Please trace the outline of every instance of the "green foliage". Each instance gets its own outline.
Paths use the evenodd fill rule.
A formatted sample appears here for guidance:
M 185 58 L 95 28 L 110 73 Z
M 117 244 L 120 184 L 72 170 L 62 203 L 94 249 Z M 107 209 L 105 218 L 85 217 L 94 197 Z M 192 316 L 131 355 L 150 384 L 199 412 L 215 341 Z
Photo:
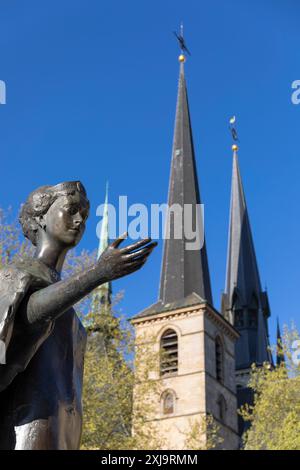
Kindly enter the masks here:
M 147 356 L 147 370 L 143 370 L 143 377 L 137 375 L 134 371 L 133 356 L 135 352 L 135 366 L 140 357 L 134 342 L 133 330 L 129 322 L 115 315 L 105 305 L 98 309 L 97 303 L 92 302 L 90 311 L 85 320 L 89 334 L 85 363 L 83 404 L 84 408 L 84 420 L 82 442 L 82 449 L 99 449 L 103 450 L 112 449 L 158 449 L 162 444 L 154 425 L 150 423 L 147 418 L 151 414 L 156 403 L 154 397 L 157 397 L 157 381 L 149 380 L 147 372 L 152 363 L 150 352 Z M 139 387 L 138 399 L 134 399 L 134 391 Z
M 105 309 L 103 310 L 91 310 L 86 317 L 85 321 L 89 335 L 85 360 L 84 387 L 83 399 L 84 419 L 82 442 L 82 449 L 116 449 L 127 448 L 127 441 L 131 435 L 133 375 L 130 365 L 131 341 L 131 333 L 126 324 L 120 326 L 121 320 Z
M 21 229 L 17 222 L 13 217 L 10 208 L 6 211 L 0 208 L 0 267 L 1 267 L 9 263 L 14 259 L 22 256 L 32 252 L 32 249 L 29 242 L 25 240 L 21 241 Z
M 239 411 L 245 421 L 249 421 L 251 425 L 250 429 L 245 433 L 244 440 L 244 446 L 246 450 L 300 450 L 300 366 L 296 364 L 294 352 L 294 341 L 299 339 L 299 334 L 293 326 L 289 331 L 286 327 L 284 335 L 283 341 L 279 348 L 286 360 L 274 369 L 270 365 L 266 363 L 261 367 L 253 367 L 250 383 L 250 387 L 254 390 L 254 402 L 253 406 L 245 406 Z
M 222 443 L 224 439 L 220 435 L 220 428 L 215 420 L 212 415 L 207 415 L 202 416 L 201 418 L 190 422 L 188 432 L 185 433 L 186 438 L 185 441 L 185 449 L 194 450 L 211 450 L 216 448 Z

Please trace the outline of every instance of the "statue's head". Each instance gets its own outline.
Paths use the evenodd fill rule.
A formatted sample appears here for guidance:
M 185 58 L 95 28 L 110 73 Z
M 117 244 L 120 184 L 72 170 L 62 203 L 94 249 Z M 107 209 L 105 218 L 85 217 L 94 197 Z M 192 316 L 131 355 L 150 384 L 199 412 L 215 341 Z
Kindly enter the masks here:
M 52 241 L 64 247 L 74 247 L 81 239 L 85 229 L 85 223 L 89 213 L 89 209 L 90 205 L 84 187 L 79 181 L 62 183 L 54 186 L 42 186 L 31 193 L 23 206 L 22 206 L 19 219 L 25 236 L 36 246 L 40 237 L 47 238 L 50 243 Z

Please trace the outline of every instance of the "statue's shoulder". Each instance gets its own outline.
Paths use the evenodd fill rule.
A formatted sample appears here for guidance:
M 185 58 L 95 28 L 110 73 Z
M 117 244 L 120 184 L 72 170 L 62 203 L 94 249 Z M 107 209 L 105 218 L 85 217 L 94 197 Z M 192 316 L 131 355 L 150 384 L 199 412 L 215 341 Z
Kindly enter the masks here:
M 0 393 L 8 387 L 18 373 L 24 371 L 27 365 L 37 349 L 38 342 L 46 335 L 45 331 L 26 334 L 27 330 L 22 321 L 18 323 L 18 309 L 24 297 L 35 281 L 34 275 L 19 261 L 3 267 L 0 271 L 0 345 L 2 349 L 2 360 L 0 356 Z M 47 334 L 51 330 L 48 324 Z
M 29 283 L 42 287 L 49 285 L 58 280 L 57 273 L 52 270 L 40 261 L 38 259 L 26 257 L 27 258 L 19 258 L 15 261 L 8 265 L 4 267 L 0 270 L 0 285 L 3 283 L 7 285 L 12 284 L 20 285 L 21 288 Z
M 24 269 L 22 269 L 22 266 L 17 263 L 12 263 L 2 267 L 0 270 L 0 282 L 6 282 L 8 283 L 21 281 L 25 279 L 25 278 L 28 279 L 28 272 Z
M 31 276 L 14 264 L 10 264 L 0 269 L 0 339 L 2 346 L 5 345 L 5 350 L 7 350 L 12 334 L 16 312 L 31 283 Z M 0 381 L 0 391 L 1 389 L 1 379 Z
M 20 266 L 16 263 L 17 264 L 13 263 L 8 265 L 1 268 L 0 271 L 0 290 L 3 291 L 3 289 L 11 287 L 16 291 L 23 290 L 30 280 L 30 274 Z

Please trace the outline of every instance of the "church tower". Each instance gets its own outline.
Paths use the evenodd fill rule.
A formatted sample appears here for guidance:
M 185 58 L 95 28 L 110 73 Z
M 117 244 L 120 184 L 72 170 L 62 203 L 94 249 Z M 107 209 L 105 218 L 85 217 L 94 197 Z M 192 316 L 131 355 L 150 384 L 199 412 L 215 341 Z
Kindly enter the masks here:
M 252 363 L 259 365 L 266 361 L 273 365 L 268 336 L 268 319 L 270 315 L 270 311 L 267 292 L 262 290 L 254 246 L 248 213 L 238 161 L 238 147 L 235 143 L 232 147 L 233 153 L 232 185 L 231 190 L 230 218 L 225 291 L 222 297 L 222 312 L 224 316 L 239 332 L 240 336 L 236 344 L 236 375 L 238 406 L 252 401 L 252 392 L 247 386 Z M 239 435 L 244 432 L 244 421 L 239 417 Z
M 157 354 L 151 376 L 159 386 L 158 398 L 154 400 L 154 407 L 147 419 L 149 423 L 156 424 L 156 431 L 165 442 L 164 449 L 189 449 L 189 435 L 195 425 L 199 431 L 199 450 L 208 437 L 206 432 L 201 427 L 205 416 L 212 415 L 223 440 L 219 447 L 226 449 L 234 449 L 238 448 L 234 349 L 238 334 L 234 328 L 213 306 L 207 255 L 205 242 L 196 249 L 187 249 L 189 241 L 183 232 L 181 238 L 174 237 L 176 226 L 175 218 L 169 218 L 169 238 L 165 238 L 158 301 L 131 319 L 135 329 L 137 347 L 152 343 L 152 348 Z M 186 204 L 192 207 L 195 215 L 196 209 L 201 202 L 197 174 L 184 67 L 185 58 L 182 54 L 179 58 L 180 68 L 168 200 L 168 207 L 180 207 L 185 211 Z M 141 388 L 137 385 L 134 392 L 135 402 L 140 399 Z M 143 362 L 136 364 L 137 369 L 144 367 Z M 144 364 L 149 358 L 144 354 Z

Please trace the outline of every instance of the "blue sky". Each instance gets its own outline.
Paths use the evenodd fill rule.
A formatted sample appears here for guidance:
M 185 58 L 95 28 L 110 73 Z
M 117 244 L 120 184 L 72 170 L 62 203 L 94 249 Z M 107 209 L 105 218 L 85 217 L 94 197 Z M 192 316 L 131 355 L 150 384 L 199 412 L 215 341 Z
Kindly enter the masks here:
M 277 314 L 283 324 L 293 318 L 299 326 L 299 298 L 300 260 L 299 235 L 300 163 L 299 159 L 300 107 L 291 104 L 292 82 L 300 77 L 299 54 L 300 32 L 299 27 L 300 3 L 296 0 L 187 0 L 117 1 L 77 0 L 28 1 L 0 0 L 0 77 L 7 85 L 7 105 L 0 105 L 0 145 L 1 173 L 0 206 L 12 206 L 15 212 L 31 190 L 41 185 L 80 179 L 86 187 L 93 207 L 81 248 L 96 249 L 96 206 L 103 202 L 106 179 L 110 185 L 110 201 L 117 205 L 119 195 L 127 195 L 129 204 L 137 202 L 148 204 L 166 202 L 167 195 L 178 76 L 177 45 L 172 32 L 183 20 L 187 44 L 192 53 L 185 66 L 202 199 L 205 206 L 205 222 L 207 245 L 215 305 L 219 308 L 221 292 L 224 288 L 232 159 L 228 120 L 232 114 L 238 115 L 238 128 L 241 142 L 239 156 L 262 282 L 268 289 L 272 313 L 270 328 L 273 342 Z M 114 291 L 126 290 L 121 309 L 130 317 L 157 299 L 162 247 L 161 241 L 148 265 L 138 273 L 114 283 Z

